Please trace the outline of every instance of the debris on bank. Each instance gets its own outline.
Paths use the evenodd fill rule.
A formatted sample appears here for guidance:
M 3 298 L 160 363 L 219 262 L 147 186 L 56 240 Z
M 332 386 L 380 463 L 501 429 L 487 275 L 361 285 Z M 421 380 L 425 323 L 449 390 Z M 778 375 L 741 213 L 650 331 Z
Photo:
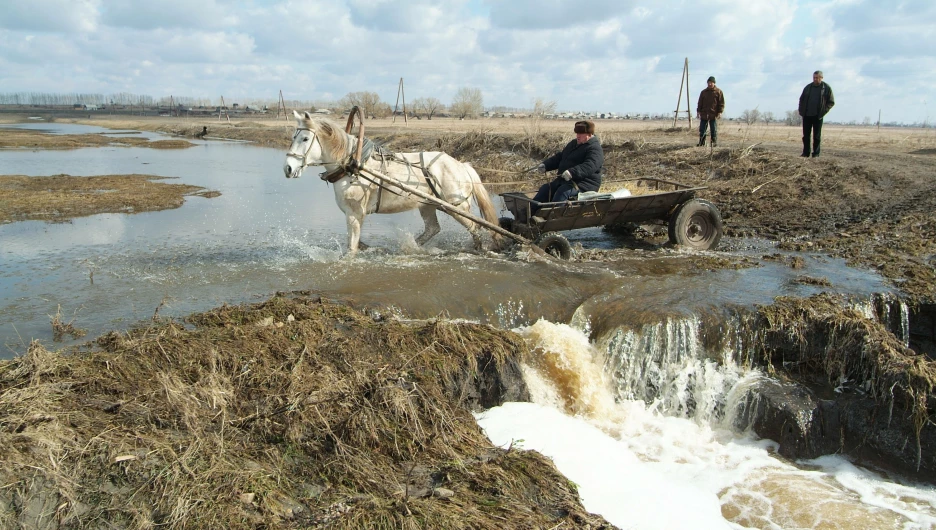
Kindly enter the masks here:
M 73 353 L 51 352 L 35 341 L 24 355 L 0 365 L 0 527 L 58 528 L 63 527 L 125 528 L 168 527 L 209 528 L 613 528 L 602 518 L 584 511 L 574 486 L 540 453 L 492 446 L 470 412 L 528 397 L 518 365 L 528 350 L 520 337 L 479 324 L 432 321 L 409 325 L 308 296 L 278 295 L 260 304 L 222 307 L 188 317 L 185 322 L 169 321 L 125 332 L 111 332 Z

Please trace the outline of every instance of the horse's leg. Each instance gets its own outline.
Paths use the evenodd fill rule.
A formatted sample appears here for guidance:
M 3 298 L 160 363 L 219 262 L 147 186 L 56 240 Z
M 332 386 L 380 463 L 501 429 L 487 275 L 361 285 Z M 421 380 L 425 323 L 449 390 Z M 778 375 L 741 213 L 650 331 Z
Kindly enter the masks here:
M 472 237 L 475 250 L 480 251 L 483 249 L 482 242 L 482 236 L 480 228 L 478 224 L 470 219 L 459 215 L 451 215 L 454 219 L 466 228 Z M 467 200 L 463 204 L 458 206 L 457 208 L 467 213 L 470 213 L 470 206 Z
M 366 249 L 366 245 L 361 245 L 360 238 L 361 227 L 363 223 L 363 216 L 356 213 L 350 213 L 346 215 L 346 219 L 348 235 L 348 255 L 352 256 L 356 254 L 359 248 L 362 246 Z
M 423 205 L 419 207 L 420 214 L 424 222 L 424 232 L 416 238 L 416 243 L 421 246 L 423 245 L 440 232 L 441 229 L 436 214 L 436 207 L 432 205 Z

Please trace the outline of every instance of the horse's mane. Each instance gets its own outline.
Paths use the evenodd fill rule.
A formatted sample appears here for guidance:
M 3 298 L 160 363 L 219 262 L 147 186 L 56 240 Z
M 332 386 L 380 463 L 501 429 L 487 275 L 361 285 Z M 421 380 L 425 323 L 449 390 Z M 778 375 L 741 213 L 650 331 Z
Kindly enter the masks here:
M 313 117 L 309 118 L 302 118 L 302 126 L 314 131 L 318 138 L 322 146 L 323 150 L 336 160 L 343 160 L 351 155 L 351 137 L 339 126 L 333 122 L 324 118 Z

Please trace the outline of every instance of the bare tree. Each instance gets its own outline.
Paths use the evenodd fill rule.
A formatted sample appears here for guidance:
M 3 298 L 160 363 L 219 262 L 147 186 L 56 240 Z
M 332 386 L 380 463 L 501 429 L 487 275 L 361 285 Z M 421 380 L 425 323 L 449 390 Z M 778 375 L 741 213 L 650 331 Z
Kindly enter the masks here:
M 380 118 L 385 118 L 391 116 L 393 111 L 389 104 L 384 102 L 378 102 L 375 106 L 372 113 L 373 117 Z
M 786 125 L 791 126 L 798 126 L 802 125 L 802 118 L 799 114 L 797 109 L 792 111 L 786 111 L 786 117 L 784 121 Z
M 533 109 L 529 116 L 529 126 L 526 131 L 527 135 L 532 137 L 538 135 L 542 132 L 542 122 L 547 115 L 554 114 L 556 110 L 557 104 L 554 100 L 547 101 L 542 98 L 538 97 L 533 100 Z
M 437 112 L 441 111 L 443 108 L 441 101 L 433 97 L 425 97 L 416 99 L 413 103 L 414 112 L 418 114 L 422 113 L 426 115 L 427 119 L 431 120 L 433 115 Z
M 751 125 L 757 122 L 760 118 L 761 114 L 759 110 L 755 108 L 756 109 L 749 109 L 742 112 L 741 118 L 746 124 Z
M 366 118 L 375 117 L 378 106 L 381 102 L 379 96 L 373 92 L 354 92 L 346 94 L 339 102 L 342 108 L 349 109 L 357 105 Z
M 463 87 L 458 90 L 450 106 L 451 112 L 460 119 L 467 118 L 475 118 L 481 115 L 483 111 L 483 97 L 480 89 L 474 88 Z
M 542 98 L 538 97 L 533 100 L 533 108 L 528 118 L 528 125 L 524 127 L 525 136 L 525 140 L 529 154 L 532 156 L 538 140 L 542 132 L 542 122 L 547 115 L 554 114 L 557 106 L 556 101 L 547 101 Z
M 764 112 L 760 117 L 761 120 L 767 125 L 774 121 L 774 116 L 773 112 L 767 111 L 769 112 Z

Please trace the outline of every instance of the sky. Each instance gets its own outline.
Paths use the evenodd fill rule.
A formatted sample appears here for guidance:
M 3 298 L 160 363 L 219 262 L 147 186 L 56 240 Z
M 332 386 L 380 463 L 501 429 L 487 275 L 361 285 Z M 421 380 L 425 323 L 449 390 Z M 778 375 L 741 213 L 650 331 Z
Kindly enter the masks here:
M 936 111 L 936 0 L 501 0 L 0 0 L 0 93 L 36 92 L 150 95 L 157 99 L 170 96 L 210 99 L 211 103 L 266 100 L 276 103 L 280 90 L 286 100 L 333 102 L 350 92 L 373 91 L 393 107 L 402 77 L 406 101 L 432 96 L 447 105 L 462 87 L 481 89 L 485 107 L 532 108 L 534 100 L 553 101 L 561 111 L 672 114 L 682 94 L 680 109 L 686 109 L 687 88 L 680 89 L 685 61 L 689 63 L 688 99 L 691 113 L 708 76 L 714 76 L 726 99 L 725 117 L 736 117 L 749 108 L 781 117 L 797 107 L 798 97 L 816 69 L 822 71 L 837 100 L 826 121 L 877 121 L 933 125 Z

